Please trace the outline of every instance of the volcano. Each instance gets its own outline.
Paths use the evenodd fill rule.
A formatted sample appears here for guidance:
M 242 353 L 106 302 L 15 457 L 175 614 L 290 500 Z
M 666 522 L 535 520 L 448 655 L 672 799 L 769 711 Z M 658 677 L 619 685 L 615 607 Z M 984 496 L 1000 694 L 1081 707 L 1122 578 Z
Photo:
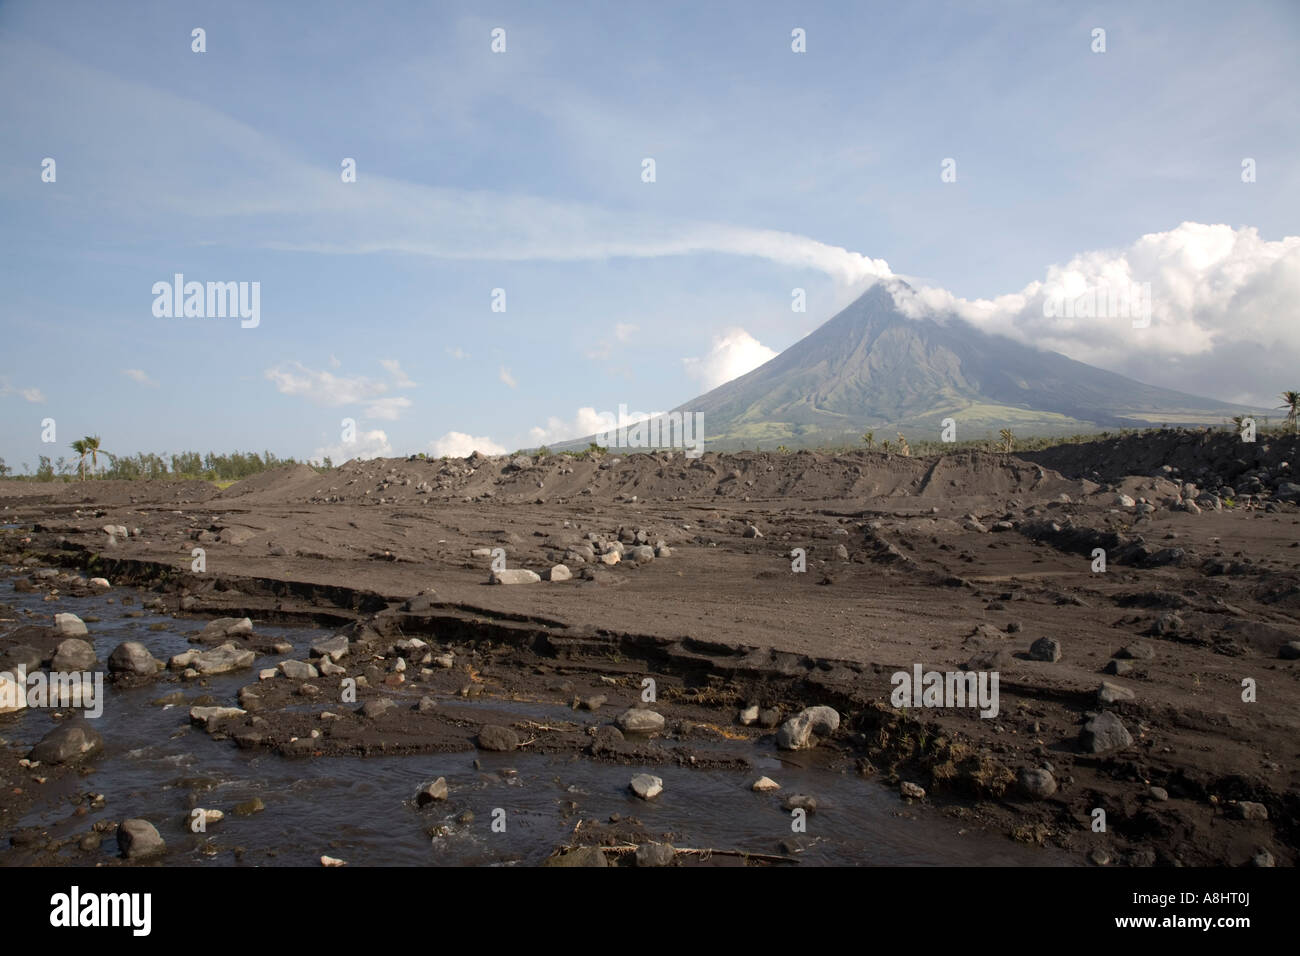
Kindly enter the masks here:
M 954 419 L 957 440 L 993 437 L 1005 427 L 1022 436 L 1057 436 L 1120 428 L 1144 428 L 1162 425 L 1220 424 L 1237 414 L 1255 414 L 1251 409 L 1150 385 L 979 329 L 953 314 L 911 319 L 899 309 L 891 290 L 906 284 L 893 279 L 877 284 L 810 334 L 758 368 L 678 406 L 672 413 L 702 413 L 704 438 L 714 450 L 758 447 L 857 444 L 865 431 L 876 431 L 879 439 L 890 439 L 897 430 L 917 439 L 939 440 L 944 418 Z M 585 447 L 596 435 L 554 446 L 558 449 Z
M 1023 435 L 1050 435 L 1165 424 L 1219 424 L 1235 414 L 1251 414 L 1251 409 L 1152 386 L 1001 336 L 988 334 L 954 315 L 911 319 L 898 309 L 889 282 L 878 283 L 812 333 L 760 367 L 680 406 L 675 412 L 702 412 L 706 439 L 715 446 L 767 444 L 856 443 L 863 431 L 878 430 L 888 439 L 893 430 L 910 430 L 919 438 L 938 439 L 943 418 L 955 419 L 958 439 L 979 438 L 1008 427 Z

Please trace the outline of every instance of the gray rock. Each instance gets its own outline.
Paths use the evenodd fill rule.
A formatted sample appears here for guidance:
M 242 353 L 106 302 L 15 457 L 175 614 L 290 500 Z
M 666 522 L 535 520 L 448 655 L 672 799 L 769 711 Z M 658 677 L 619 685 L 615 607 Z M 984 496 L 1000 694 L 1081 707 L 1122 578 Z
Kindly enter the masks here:
M 319 639 L 311 644 L 309 651 L 311 657 L 327 658 L 331 661 L 336 663 L 348 653 L 349 647 L 348 638 L 344 635 L 337 635 L 332 637 Z
M 553 582 L 560 582 L 570 580 L 573 576 L 571 571 L 565 564 L 558 564 L 543 573 L 542 577 L 546 580 Z
M 782 724 L 777 734 L 777 744 L 780 749 L 789 750 L 809 749 L 816 746 L 816 739 L 813 733 L 829 736 L 839 728 L 840 717 L 834 709 L 827 706 L 814 706 L 806 709 Z
M 502 571 L 492 571 L 488 583 L 502 585 L 526 584 L 540 582 L 541 578 L 537 573 L 526 569 L 507 569 Z
M 66 637 L 81 637 L 87 635 L 88 631 L 83 620 L 73 613 L 59 613 L 54 616 L 54 628 L 59 635 Z
M 226 637 L 238 637 L 251 635 L 254 631 L 251 619 L 247 617 L 239 618 L 225 617 L 212 620 L 206 625 L 200 635 L 200 642 L 206 642 L 216 640 Z
M 207 728 L 214 727 L 224 720 L 245 716 L 246 711 L 240 708 L 225 706 L 196 706 L 191 708 L 190 715 L 191 722 L 199 724 Z
M 665 718 L 660 714 L 654 711 L 642 708 L 630 708 L 624 712 L 616 719 L 616 723 L 622 731 L 629 733 L 640 733 L 645 734 L 661 732 L 665 725 Z
M 1279 649 L 1279 657 L 1288 660 L 1300 659 L 1300 641 L 1291 641 L 1281 645 Z
M 1098 690 L 1098 701 L 1102 704 L 1112 704 L 1117 702 L 1136 699 L 1133 691 L 1116 683 L 1103 680 Z
M 768 729 L 776 728 L 781 723 L 781 712 L 775 708 L 763 708 L 759 710 L 758 719 L 758 723 L 761 728 Z
M 906 799 L 910 799 L 923 800 L 926 795 L 926 791 L 918 785 L 911 782 L 905 781 L 900 784 L 900 795 Z
M 816 798 L 810 795 L 802 794 L 791 794 L 786 796 L 782 803 L 783 807 L 786 811 L 791 811 L 797 809 L 801 809 L 808 813 L 813 813 L 817 810 L 818 804 Z
M 47 733 L 27 755 L 28 759 L 47 764 L 71 763 L 100 752 L 103 742 L 101 737 L 84 718 L 75 718 L 65 721 Z
M 1264 804 L 1251 801 L 1239 801 L 1233 805 L 1235 815 L 1238 819 L 1245 820 L 1264 821 L 1269 819 L 1268 810 Z
M 1150 797 L 1157 802 L 1166 802 L 1169 798 L 1169 794 L 1164 788 L 1156 786 L 1151 786 L 1148 792 Z
M 97 662 L 96 654 L 92 645 L 77 638 L 68 638 L 60 643 L 52 660 L 51 667 L 53 671 L 63 673 L 92 670 Z
M 285 660 L 278 663 L 278 669 L 288 679 L 301 681 L 318 678 L 319 673 L 316 667 L 308 663 L 295 660 Z
M 107 666 L 109 672 L 139 676 L 150 676 L 156 674 L 164 665 L 153 657 L 141 642 L 129 641 L 118 645 L 109 656 Z
M 675 859 L 676 853 L 675 848 L 668 844 L 654 843 L 646 843 L 638 846 L 635 852 L 635 864 L 639 867 L 662 867 L 671 865 Z
M 645 800 L 649 800 L 659 795 L 663 790 L 663 782 L 661 778 L 653 775 L 642 773 L 634 776 L 630 783 L 631 790 L 639 797 Z
M 1136 501 L 1131 497 L 1125 494 L 1118 494 L 1115 499 L 1114 502 L 1117 506 L 1127 508 L 1132 508 L 1136 506 Z
M 752 705 L 739 712 L 738 721 L 742 726 L 750 726 L 758 722 L 759 708 L 757 705 Z
M 212 675 L 230 672 L 252 666 L 256 656 L 252 650 L 245 650 L 230 641 L 218 647 L 207 651 L 192 651 L 173 657 L 169 665 L 174 669 L 191 668 L 202 675 Z
M 440 777 L 435 780 L 422 786 L 416 795 L 417 806 L 424 807 L 431 803 L 446 800 L 449 792 L 445 777 Z
M 1057 639 L 1050 637 L 1042 637 L 1035 641 L 1028 650 L 1030 659 L 1049 662 L 1058 662 L 1061 657 L 1061 645 Z
M 381 717 L 389 711 L 397 707 L 397 704 L 389 698 L 375 698 L 366 701 L 361 708 L 361 712 L 366 718 L 376 719 Z
M 849 557 L 849 553 L 847 547 L 842 544 L 836 544 L 833 550 L 836 558 L 842 561 L 847 561 Z
M 480 730 L 477 737 L 478 747 L 483 750 L 498 752 L 509 752 L 517 748 L 519 744 L 519 737 L 513 729 L 497 725 L 485 725 Z
M 547 867 L 607 867 L 611 866 L 600 846 L 588 846 L 574 849 L 558 855 L 547 858 L 541 865 Z
M 1121 658 L 1137 660 L 1152 660 L 1155 656 L 1155 652 L 1153 647 L 1149 643 L 1141 641 L 1136 641 L 1127 645 L 1117 652 L 1116 657 Z
M 1044 799 L 1056 793 L 1057 789 L 1057 784 L 1053 775 L 1050 771 L 1044 769 L 1030 768 L 1022 768 L 1018 774 L 1018 783 L 1022 791 L 1028 796 L 1035 799 Z
M 1275 859 L 1272 853 L 1266 848 L 1260 847 L 1252 857 L 1251 865 L 1257 867 L 1270 868 L 1275 866 Z
M 1130 747 L 1134 740 L 1120 719 L 1111 711 L 1103 711 L 1085 724 L 1079 739 L 1080 745 L 1085 752 L 1095 754 Z
M 129 859 L 139 859 L 157 855 L 166 851 L 165 843 L 155 827 L 146 820 L 137 818 L 123 821 L 119 826 L 117 832 L 117 844 L 123 856 Z
M 1117 676 L 1123 676 L 1129 674 L 1134 671 L 1134 666 L 1132 662 L 1128 660 L 1111 659 L 1104 668 L 1104 672 L 1110 674 Z
M 625 554 L 626 558 L 637 563 L 649 563 L 655 559 L 655 553 L 654 548 L 646 545 L 639 545 L 631 548 Z
M 756 526 L 751 524 L 746 527 L 743 536 L 750 539 L 761 538 L 764 536 L 763 535 Z

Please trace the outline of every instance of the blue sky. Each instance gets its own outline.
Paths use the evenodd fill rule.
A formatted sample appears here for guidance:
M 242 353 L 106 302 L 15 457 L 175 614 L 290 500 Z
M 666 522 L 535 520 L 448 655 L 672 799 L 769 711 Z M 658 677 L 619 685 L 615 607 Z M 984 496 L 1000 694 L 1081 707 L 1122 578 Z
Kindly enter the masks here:
M 0 7 L 0 279 L 0 454 L 14 469 L 52 450 L 40 441 L 42 418 L 57 420 L 60 455 L 75 436 L 99 432 L 110 451 L 268 449 L 298 457 L 340 452 L 340 420 L 355 418 L 362 453 L 509 449 L 577 434 L 582 409 L 668 409 L 788 346 L 832 315 L 884 267 L 951 296 L 959 309 L 999 330 L 1151 382 L 1228 400 L 1269 400 L 1300 358 L 1300 226 L 1300 7 L 1293 3 L 673 4 L 7 3 Z M 1157 327 L 1143 339 L 1109 325 L 1045 325 L 1029 305 L 1055 274 L 1111 275 L 1116 265 L 1156 285 Z M 154 317 L 152 286 L 180 271 L 188 280 L 260 282 L 261 321 Z M 343 158 L 357 160 L 357 182 L 340 181 Z M 791 312 L 794 287 L 807 289 L 807 312 Z M 807 53 L 791 52 L 792 29 L 806 30 Z M 1242 183 L 1242 158 L 1256 160 L 1257 181 Z M 491 52 L 491 30 L 505 29 L 506 52 Z M 193 28 L 206 30 L 206 53 L 191 51 Z M 952 157 L 958 181 L 941 182 L 941 162 Z M 56 160 L 56 182 L 41 181 L 43 158 Z M 492 289 L 506 290 L 506 312 L 492 312 Z M 1106 52 L 1092 52 L 1094 27 L 1106 29 Z M 655 159 L 656 182 L 642 182 L 643 158 Z

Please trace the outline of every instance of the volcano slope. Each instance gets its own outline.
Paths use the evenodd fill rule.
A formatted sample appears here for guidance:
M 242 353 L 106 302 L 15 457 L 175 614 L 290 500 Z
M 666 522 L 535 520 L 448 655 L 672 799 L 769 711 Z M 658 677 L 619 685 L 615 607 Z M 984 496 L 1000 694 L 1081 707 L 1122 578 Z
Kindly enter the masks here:
M 830 703 L 844 719 L 817 750 L 834 749 L 864 776 L 895 786 L 916 782 L 928 792 L 920 803 L 1025 842 L 1058 846 L 1096 865 L 1293 865 L 1299 840 L 1300 608 L 1300 487 L 1288 480 L 1300 446 L 1294 437 L 1263 436 L 1252 446 L 1224 433 L 1173 430 L 1013 456 L 972 451 L 920 459 L 873 453 L 599 455 L 352 462 L 311 479 L 298 468 L 215 493 L 178 493 L 171 484 L 0 485 L 3 558 L 15 567 L 57 564 L 151 586 L 177 615 L 248 614 L 258 621 L 309 618 L 357 633 L 422 627 L 436 642 L 454 631 L 483 652 L 474 679 L 523 687 L 507 648 L 526 647 L 534 674 L 591 658 L 675 688 L 658 709 L 707 702 L 726 726 L 749 704 L 773 705 L 786 717 L 806 706 Z M 978 669 L 1000 677 L 999 712 L 983 718 L 975 707 L 894 707 L 894 674 Z M 500 548 L 508 568 L 543 572 L 561 562 L 575 572 L 572 580 L 490 586 L 491 550 Z M 661 546 L 652 560 L 631 560 L 638 540 Z M 1105 712 L 1100 729 L 1122 725 L 1109 741 L 1084 727 Z M 598 553 L 621 539 L 623 559 L 606 565 Z M 194 548 L 204 549 L 206 569 L 192 571 Z M 123 540 L 105 525 L 140 529 Z

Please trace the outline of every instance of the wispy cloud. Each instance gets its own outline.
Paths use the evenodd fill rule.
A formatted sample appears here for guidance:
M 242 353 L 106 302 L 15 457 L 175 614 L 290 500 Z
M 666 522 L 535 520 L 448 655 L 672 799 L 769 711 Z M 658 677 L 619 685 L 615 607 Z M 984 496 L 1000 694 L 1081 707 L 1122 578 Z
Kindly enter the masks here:
M 499 380 L 512 389 L 517 387 L 517 382 L 510 372 L 506 367 L 502 366 L 499 371 Z
M 143 370 L 137 369 L 124 369 L 123 374 L 132 380 L 139 384 L 150 387 L 157 387 L 158 383 L 149 377 Z

